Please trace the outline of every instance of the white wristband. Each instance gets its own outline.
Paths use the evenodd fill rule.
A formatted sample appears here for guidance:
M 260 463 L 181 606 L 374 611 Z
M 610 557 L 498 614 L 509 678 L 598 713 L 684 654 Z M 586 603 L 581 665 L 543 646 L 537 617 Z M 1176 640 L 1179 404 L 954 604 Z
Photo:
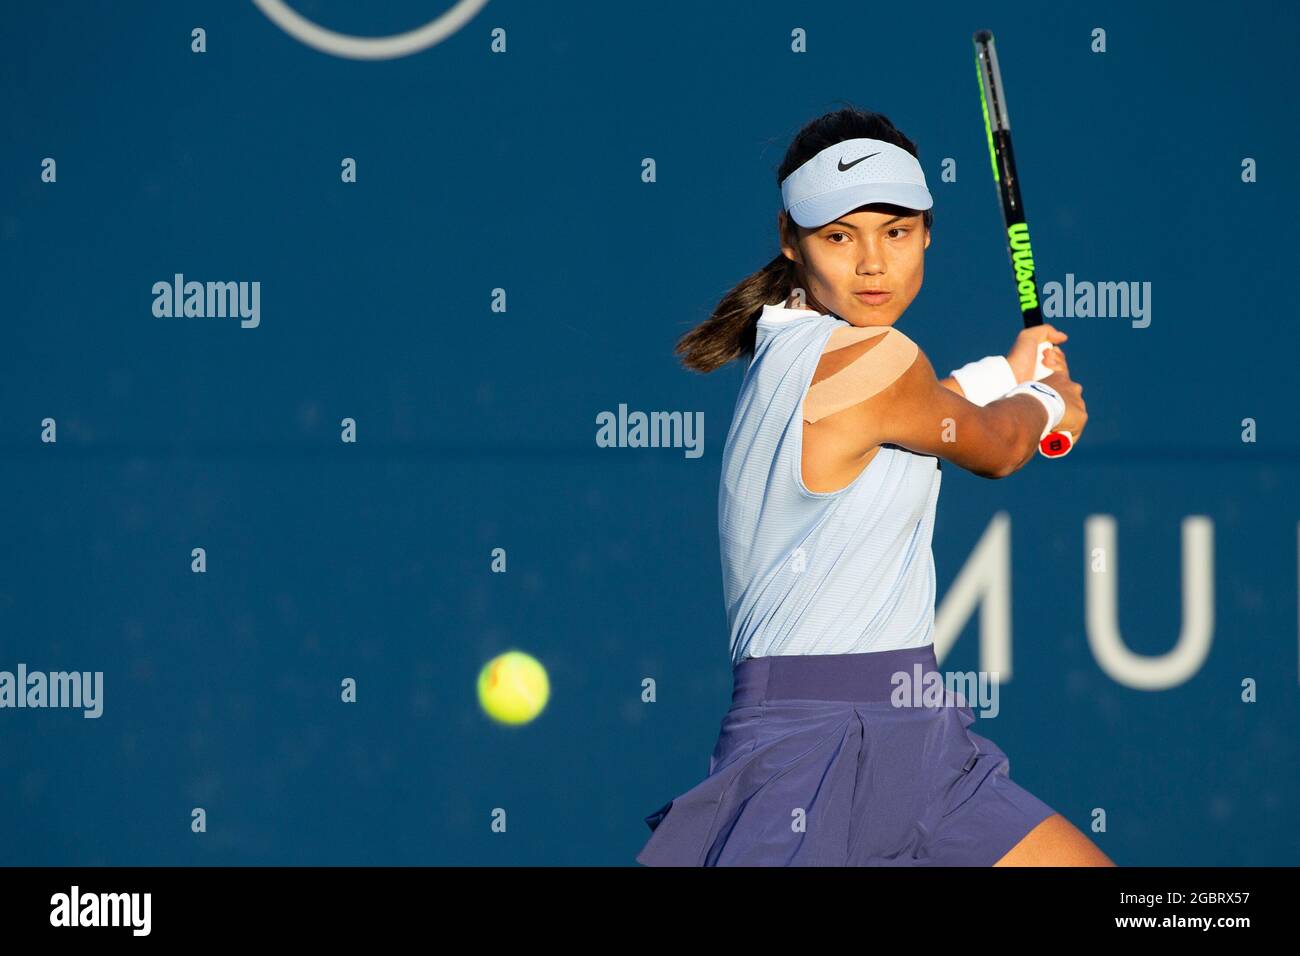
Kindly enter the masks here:
M 951 372 L 951 376 L 957 381 L 968 401 L 981 406 L 1001 397 L 1017 384 L 1016 378 L 1006 358 L 1002 356 L 989 356 L 980 360 L 969 363 Z
M 1002 398 L 1006 398 L 1019 394 L 1029 394 L 1043 404 L 1048 413 L 1048 421 L 1040 437 L 1039 442 L 1053 431 L 1063 418 L 1065 411 L 1065 404 L 1063 399 L 1056 390 L 1040 381 L 1029 381 L 1018 385 L 1007 392 Z

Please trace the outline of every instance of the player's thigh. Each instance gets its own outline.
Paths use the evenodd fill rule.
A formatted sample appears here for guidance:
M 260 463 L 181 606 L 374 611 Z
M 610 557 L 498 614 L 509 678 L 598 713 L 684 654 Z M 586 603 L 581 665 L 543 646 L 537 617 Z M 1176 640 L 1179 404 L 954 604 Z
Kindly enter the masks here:
M 993 866 L 1111 866 L 1115 865 L 1090 839 L 1060 814 L 1053 814 L 1035 827 L 998 861 Z

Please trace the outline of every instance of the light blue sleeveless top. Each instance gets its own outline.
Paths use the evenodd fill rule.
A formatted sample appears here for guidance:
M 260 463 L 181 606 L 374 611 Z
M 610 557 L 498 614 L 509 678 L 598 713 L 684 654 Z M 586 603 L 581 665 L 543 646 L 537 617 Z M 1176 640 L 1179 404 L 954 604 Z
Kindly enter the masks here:
M 733 665 L 748 657 L 872 652 L 922 646 L 933 642 L 935 579 L 931 540 L 941 477 L 938 458 L 885 444 L 851 484 L 837 492 L 812 492 L 804 484 L 801 473 L 802 403 L 830 334 L 849 323 L 833 315 L 766 305 L 757 324 L 755 351 L 742 383 L 723 452 L 718 504 L 721 561 Z

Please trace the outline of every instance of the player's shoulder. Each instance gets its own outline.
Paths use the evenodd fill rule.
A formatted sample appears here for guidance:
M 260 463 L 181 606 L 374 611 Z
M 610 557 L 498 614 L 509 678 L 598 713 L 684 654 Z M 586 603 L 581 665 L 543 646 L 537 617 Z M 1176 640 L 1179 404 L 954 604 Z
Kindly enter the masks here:
M 918 363 L 918 356 L 927 370 L 929 366 L 916 342 L 900 330 L 891 326 L 854 326 L 846 324 L 835 329 L 827 339 L 805 402 L 804 420 L 813 422 L 860 404 L 885 391 L 905 377 Z

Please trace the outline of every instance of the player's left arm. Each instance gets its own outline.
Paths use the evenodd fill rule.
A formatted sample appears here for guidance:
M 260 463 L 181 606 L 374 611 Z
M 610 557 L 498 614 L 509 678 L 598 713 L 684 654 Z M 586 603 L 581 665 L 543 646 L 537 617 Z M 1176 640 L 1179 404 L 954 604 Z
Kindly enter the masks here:
M 1056 347 L 1068 338 L 1067 334 L 1058 330 L 1050 324 L 1045 323 L 1039 326 L 1028 328 L 1021 331 L 1005 359 L 1012 374 L 1002 383 L 1008 387 L 1033 379 L 1038 344 L 1042 341 L 1047 341 Z M 951 375 L 938 383 L 958 395 L 969 399 L 956 378 Z M 985 401 L 976 401 L 977 404 L 985 404 Z M 987 400 L 993 396 L 982 396 Z M 1014 382 L 1009 381 L 1014 376 Z

